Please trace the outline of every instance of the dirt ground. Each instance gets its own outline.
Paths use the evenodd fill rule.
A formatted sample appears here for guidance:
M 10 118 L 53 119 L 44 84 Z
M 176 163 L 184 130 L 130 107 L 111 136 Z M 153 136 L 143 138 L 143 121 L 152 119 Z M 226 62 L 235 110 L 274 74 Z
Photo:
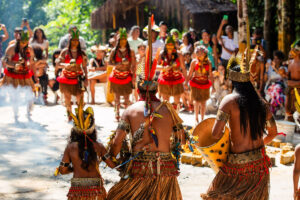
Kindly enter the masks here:
M 4 105 L 0 106 L 0 199 L 28 199 L 59 200 L 66 199 L 66 195 L 68 191 L 71 175 L 54 177 L 54 172 L 60 161 L 70 132 L 71 124 L 67 124 L 65 108 L 60 105 L 51 105 L 46 106 L 40 105 L 35 105 L 32 114 L 32 121 L 28 121 L 25 114 L 27 110 L 23 106 L 19 112 L 19 123 L 14 123 L 12 108 Z M 215 174 L 210 168 L 204 167 L 195 167 L 194 166 L 181 164 L 181 173 L 178 179 L 183 195 L 183 199 L 189 200 L 200 199 L 200 193 L 205 192 L 209 185 Z M 292 177 L 293 165 L 287 166 L 279 164 L 279 159 L 277 159 L 277 165 L 271 169 L 271 177 L 270 200 L 287 200 L 292 199 L 293 190 L 292 181 Z M 106 144 L 109 135 L 116 127 L 114 116 L 113 108 L 103 103 L 93 106 L 95 112 L 95 116 L 98 134 L 98 140 Z M 119 180 L 118 173 L 106 167 L 101 162 L 100 170 L 105 181 L 105 186 L 107 190 L 115 183 Z M 190 114 L 180 114 L 186 125 L 194 125 L 194 116 Z M 99 96 L 100 89 L 95 101 L 104 102 L 103 97 Z M 53 100 L 52 96 L 49 101 Z

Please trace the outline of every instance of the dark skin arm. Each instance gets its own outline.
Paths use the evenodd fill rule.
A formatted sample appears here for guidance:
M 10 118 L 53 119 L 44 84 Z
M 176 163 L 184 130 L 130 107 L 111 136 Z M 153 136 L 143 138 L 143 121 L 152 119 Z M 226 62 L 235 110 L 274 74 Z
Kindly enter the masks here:
M 226 121 L 216 120 L 212 130 L 212 137 L 216 139 L 220 139 L 223 135 L 224 128 L 226 124 Z M 220 107 L 219 105 L 219 110 L 221 110 L 226 113 L 230 115 L 231 105 L 231 99 L 225 96 L 221 102 Z
M 99 157 L 103 157 L 107 152 L 106 148 L 102 145 L 104 144 L 94 142 L 94 144 L 93 142 L 94 148 L 97 153 Z M 104 161 L 107 165 L 108 166 L 111 168 L 117 167 L 116 166 L 116 165 L 110 158 L 108 159 L 107 159 Z
M 136 70 L 136 59 L 135 54 L 133 50 L 131 50 L 131 69 L 133 77 L 132 75 L 132 82 L 134 86 L 135 84 L 135 80 L 136 76 L 135 78 Z
M 185 83 L 186 88 L 188 83 L 187 80 L 187 73 L 184 63 L 183 57 L 181 53 L 178 53 L 180 64 L 181 69 L 184 77 L 185 77 L 186 80 Z
M 118 129 L 116 131 L 116 135 L 113 141 L 111 148 L 111 152 L 113 156 L 117 156 L 119 153 L 121 149 L 123 140 L 124 140 L 126 136 L 126 132 L 124 130 Z M 125 110 L 123 114 L 122 115 L 121 119 L 129 123 L 129 120 Z
M 64 153 L 62 160 L 62 162 L 66 163 L 70 163 L 71 165 L 71 161 L 69 151 L 70 151 L 69 149 L 69 145 L 68 145 L 65 150 Z M 71 173 L 73 172 L 72 168 L 69 167 L 59 166 L 59 171 L 62 175 Z
M 296 199 L 297 195 L 298 185 L 300 174 L 300 145 L 297 145 L 295 151 L 295 155 L 294 166 L 293 175 L 294 191 L 294 199 Z
M 187 78 L 186 77 L 187 82 L 191 79 L 193 74 L 196 62 L 196 60 L 193 60 L 191 63 Z
M 264 143 L 265 145 L 272 141 L 277 135 L 277 128 L 276 123 L 271 112 L 269 108 L 268 107 L 267 120 L 271 126 L 269 127 L 268 125 L 266 128 L 268 133 L 266 137 L 264 137 Z

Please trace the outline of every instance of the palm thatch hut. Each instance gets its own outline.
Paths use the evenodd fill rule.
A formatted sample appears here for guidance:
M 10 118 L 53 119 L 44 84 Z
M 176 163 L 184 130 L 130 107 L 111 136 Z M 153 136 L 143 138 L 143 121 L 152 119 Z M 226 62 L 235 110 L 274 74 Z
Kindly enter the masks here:
M 166 21 L 170 29 L 174 26 L 179 29 L 186 30 L 191 27 L 198 31 L 204 28 L 215 32 L 218 28 L 220 22 L 224 14 L 229 15 L 229 23 L 235 27 L 237 27 L 237 9 L 236 4 L 234 4 L 229 0 L 107 0 L 103 5 L 94 11 L 91 16 L 91 25 L 93 29 L 99 29 L 103 30 L 114 29 L 118 27 L 124 27 L 129 28 L 134 25 L 145 26 L 147 22 L 148 13 L 154 13 L 157 24 L 160 20 Z

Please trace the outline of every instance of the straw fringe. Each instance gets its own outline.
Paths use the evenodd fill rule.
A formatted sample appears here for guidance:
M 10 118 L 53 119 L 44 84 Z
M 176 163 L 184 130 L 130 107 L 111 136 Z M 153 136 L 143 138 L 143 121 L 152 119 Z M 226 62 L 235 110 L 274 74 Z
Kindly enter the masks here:
M 1 83 L 0 82 L 0 86 L 4 86 L 11 85 L 16 88 L 16 87 L 21 86 L 29 86 L 33 89 L 34 89 L 34 85 L 33 81 L 31 77 L 26 79 L 15 79 L 11 77 L 7 76 L 4 76 L 4 77 Z
M 196 101 L 198 102 L 207 101 L 210 97 L 210 91 L 209 87 L 208 89 L 200 89 L 193 87 L 191 87 L 191 99 Z
M 176 96 L 181 94 L 185 91 L 184 90 L 183 84 L 169 85 L 164 84 L 160 84 L 158 85 L 159 91 L 162 95 L 163 94 L 171 96 Z
M 265 154 L 264 149 L 261 149 L 262 158 L 257 159 L 257 160 L 245 163 L 245 156 L 240 160 L 244 164 L 241 164 L 229 162 L 224 165 L 214 179 L 208 190 L 206 194 L 201 194 L 201 197 L 205 200 L 216 200 L 220 199 L 225 200 L 269 200 L 269 185 L 270 181 L 269 168 L 271 164 L 269 158 Z M 234 159 L 239 160 L 239 154 L 233 154 L 238 156 Z
M 132 92 L 132 82 L 130 82 L 126 84 L 118 84 L 111 82 L 111 87 L 110 85 L 111 92 L 112 92 L 121 96 L 126 95 L 130 95 Z
M 80 89 L 78 84 L 68 84 L 60 83 L 59 86 L 60 92 L 63 93 L 70 93 L 72 95 L 76 96 L 82 94 L 83 91 Z

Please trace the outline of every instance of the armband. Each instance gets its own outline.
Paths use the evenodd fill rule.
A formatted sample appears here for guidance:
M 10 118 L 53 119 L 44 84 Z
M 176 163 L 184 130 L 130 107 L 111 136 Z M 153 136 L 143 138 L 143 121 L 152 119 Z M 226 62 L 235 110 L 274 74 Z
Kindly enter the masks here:
M 130 131 L 130 124 L 124 120 L 121 120 L 118 124 L 117 129 L 119 129 L 126 132 L 127 133 L 131 132 Z
M 65 167 L 69 167 L 70 163 L 60 162 L 60 166 Z
M 229 120 L 230 116 L 231 115 L 221 110 L 218 110 L 216 118 L 217 120 L 227 122 Z

